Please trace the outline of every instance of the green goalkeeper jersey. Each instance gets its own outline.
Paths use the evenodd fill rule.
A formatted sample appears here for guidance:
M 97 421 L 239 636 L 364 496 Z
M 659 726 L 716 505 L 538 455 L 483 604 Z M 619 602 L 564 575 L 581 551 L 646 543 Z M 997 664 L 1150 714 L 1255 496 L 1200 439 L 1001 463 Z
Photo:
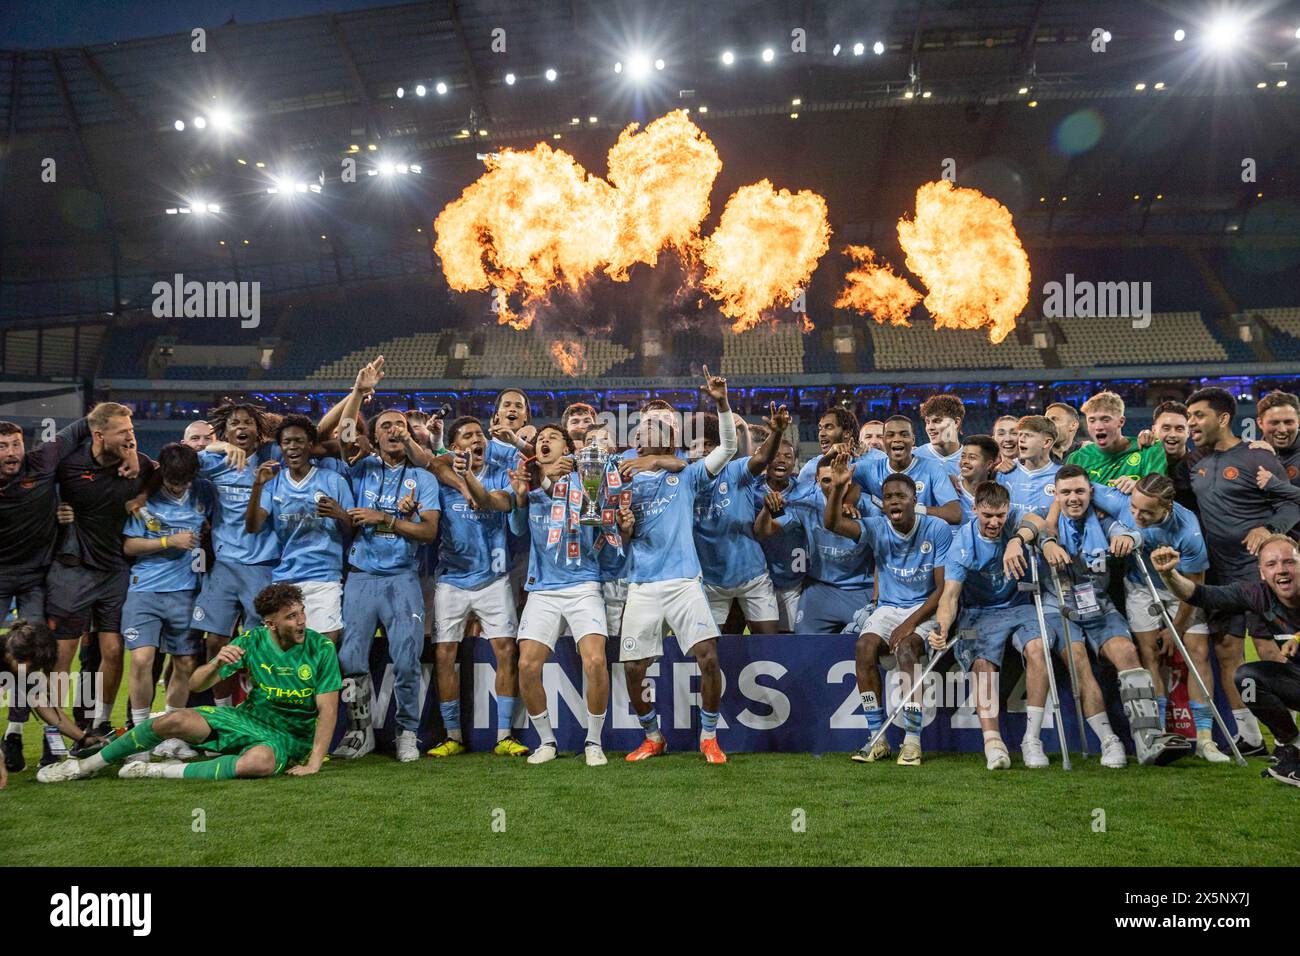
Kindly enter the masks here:
M 1131 440 L 1125 450 L 1113 453 L 1104 451 L 1095 444 L 1084 445 L 1069 456 L 1068 463 L 1080 465 L 1088 474 L 1092 481 L 1111 486 L 1119 479 L 1125 477 L 1140 478 L 1152 473 L 1165 474 L 1167 469 L 1165 451 L 1162 443 L 1158 442 L 1144 449 L 1139 449 L 1135 441 Z
M 245 650 L 238 663 L 223 665 L 220 671 L 221 680 L 241 671 L 247 672 L 252 688 L 238 711 L 269 726 L 280 729 L 299 739 L 312 741 L 317 713 L 317 695 L 341 690 L 342 682 L 336 649 L 329 639 L 314 630 L 306 629 L 303 642 L 283 650 L 267 627 L 261 626 L 241 634 L 230 643 Z

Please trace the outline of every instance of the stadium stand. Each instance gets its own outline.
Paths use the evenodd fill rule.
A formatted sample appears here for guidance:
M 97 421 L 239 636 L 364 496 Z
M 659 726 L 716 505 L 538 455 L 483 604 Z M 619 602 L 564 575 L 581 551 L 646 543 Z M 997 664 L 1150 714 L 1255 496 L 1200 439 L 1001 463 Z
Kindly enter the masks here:
M 445 334 L 440 332 L 424 332 L 387 339 L 375 345 L 356 350 L 338 359 L 325 363 L 307 378 L 315 380 L 345 379 L 355 375 L 357 370 L 377 354 L 385 356 L 385 373 L 395 378 L 440 377 L 446 372 L 448 357 L 445 352 Z
M 1224 362 L 1228 356 L 1222 344 L 1214 337 L 1197 312 L 1153 313 L 1148 327 L 1134 328 L 1132 320 L 1125 318 L 1083 318 L 1063 319 L 1056 323 L 1063 334 L 1063 340 L 1057 340 L 1056 349 L 1063 366 L 1072 367 L 1160 363 L 1167 364 L 1202 361 Z
M 604 375 L 615 364 L 629 357 L 630 350 L 607 339 L 588 336 L 570 338 L 562 336 L 546 336 L 516 332 L 507 328 L 494 328 L 475 336 L 475 344 L 464 363 L 462 374 L 469 377 L 557 378 L 563 373 L 551 350 L 552 344 L 559 341 L 576 342 L 580 349 L 577 374 L 588 376 Z
M 986 332 L 934 328 L 929 322 L 913 322 L 911 327 L 878 325 L 873 322 L 868 327 L 874 350 L 875 368 L 883 370 L 906 369 L 1019 368 L 1044 368 L 1042 357 L 1037 349 L 1019 342 L 1014 333 L 998 345 L 990 344 Z
M 722 335 L 721 373 L 728 376 L 801 374 L 804 370 L 804 336 L 796 326 L 786 323 L 772 326 L 760 326 L 740 334 L 726 330 Z

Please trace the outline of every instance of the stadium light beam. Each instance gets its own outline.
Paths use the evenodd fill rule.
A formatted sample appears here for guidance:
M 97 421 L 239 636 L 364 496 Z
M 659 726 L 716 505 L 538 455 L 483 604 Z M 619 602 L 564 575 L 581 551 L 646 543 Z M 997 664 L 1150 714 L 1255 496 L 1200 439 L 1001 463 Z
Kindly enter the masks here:
M 1229 52 L 1241 42 L 1244 34 L 1243 24 L 1233 15 L 1225 14 L 1218 17 L 1209 24 L 1205 36 L 1205 44 L 1210 51 L 1217 54 L 1223 54 Z
M 553 68 L 548 68 L 545 72 L 545 77 L 548 82 L 555 82 L 558 76 L 557 71 Z
M 173 124 L 174 128 L 178 131 L 183 131 L 186 127 L 186 123 L 182 120 L 178 119 Z
M 876 55 L 883 55 L 885 51 L 885 47 L 884 43 L 880 41 L 876 41 L 873 45 L 873 53 Z
M 761 54 L 761 58 L 764 63 L 772 63 L 775 57 L 775 51 L 769 47 L 768 48 L 764 48 Z
M 424 97 L 427 92 L 427 88 L 422 84 L 418 84 L 415 89 L 416 95 L 419 97 Z
M 202 116 L 197 116 L 193 121 L 193 126 L 197 129 L 202 130 L 206 128 L 207 124 L 206 118 Z
M 735 56 L 734 52 L 730 50 L 725 50 L 721 56 L 721 61 L 724 66 L 732 66 L 735 62 Z
M 440 95 L 445 95 L 448 90 L 447 83 L 439 81 L 435 87 L 435 91 Z
M 400 99 L 405 97 L 405 92 L 404 87 L 398 86 L 395 91 L 396 97 Z
M 513 86 L 516 81 L 516 75 L 512 72 L 506 73 L 504 78 L 507 85 Z

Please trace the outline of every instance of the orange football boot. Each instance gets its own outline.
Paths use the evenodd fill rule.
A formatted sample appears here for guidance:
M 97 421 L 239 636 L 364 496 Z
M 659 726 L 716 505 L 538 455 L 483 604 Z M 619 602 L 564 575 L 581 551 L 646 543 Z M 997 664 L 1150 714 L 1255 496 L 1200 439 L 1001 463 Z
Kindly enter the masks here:
M 723 764 L 727 762 L 727 757 L 720 747 L 716 738 L 701 739 L 699 750 L 705 755 L 707 763 L 714 764 Z
M 666 752 L 666 740 L 662 739 L 657 742 L 647 738 L 640 746 L 626 756 L 626 760 L 630 762 L 642 761 L 651 757 L 662 755 Z

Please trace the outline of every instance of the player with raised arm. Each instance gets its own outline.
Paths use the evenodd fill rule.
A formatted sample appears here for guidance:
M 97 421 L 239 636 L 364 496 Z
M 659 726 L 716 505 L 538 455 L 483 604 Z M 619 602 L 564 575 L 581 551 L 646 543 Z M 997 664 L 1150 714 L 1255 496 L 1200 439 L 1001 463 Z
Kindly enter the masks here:
M 791 420 L 788 411 L 772 402 L 767 420 L 768 437 L 752 456 L 733 457 L 695 498 L 694 542 L 702 572 L 705 593 L 716 625 L 721 629 L 727 620 L 733 600 L 738 602 L 752 634 L 775 634 L 779 627 L 779 612 L 763 549 L 753 535 L 755 512 L 753 492 Z M 703 451 L 706 456 L 718 445 L 717 421 L 706 419 Z
M 1025 553 L 1025 546 L 1039 540 L 1043 558 L 1058 574 L 1047 579 L 1049 641 L 1057 654 L 1066 654 L 1067 636 L 1061 608 L 1071 624 L 1069 653 L 1073 654 L 1078 685 L 1071 690 L 1079 696 L 1085 719 L 1102 745 L 1101 765 L 1119 769 L 1128 763 L 1122 744 L 1113 732 L 1083 641 L 1116 666 L 1122 699 L 1140 764 L 1165 764 L 1191 751 L 1182 735 L 1164 733 L 1158 718 L 1155 685 L 1140 660 L 1127 624 L 1107 596 L 1109 581 L 1108 556 L 1126 558 L 1144 542 L 1141 533 L 1096 510 L 1092 504 L 1092 483 L 1080 466 L 1067 464 L 1056 474 L 1056 497 L 1059 509 L 1044 520 L 1035 515 L 1027 515 L 1029 537 L 1021 534 L 1007 546 L 1006 565 L 1009 576 L 1022 579 L 1034 557 Z M 1027 768 L 1048 766 L 1039 737 L 1048 691 L 1046 660 L 1035 639 L 1025 647 L 1028 723 L 1022 751 Z
M 917 511 L 922 514 L 931 514 L 954 526 L 961 523 L 962 512 L 953 483 L 945 466 L 936 461 L 919 458 L 913 452 L 915 440 L 911 421 L 904 416 L 895 415 L 886 420 L 884 433 L 885 453 L 871 451 L 858 460 L 853 468 L 853 480 L 879 507 L 884 479 L 891 474 L 905 474 L 913 480 L 918 498 Z
M 792 633 L 798 617 L 798 608 L 808 564 L 808 553 L 801 523 L 790 523 L 783 528 L 780 534 L 758 539 L 766 560 L 778 607 L 778 630 L 783 633 Z M 797 467 L 793 444 L 788 439 L 782 439 L 763 477 L 753 488 L 753 501 L 756 519 L 765 504 L 768 495 L 774 492 L 779 496 L 792 495 L 796 481 Z
M 179 710 L 143 721 L 92 756 L 67 760 L 42 768 L 36 778 L 43 783 L 84 779 L 136 753 L 153 749 L 164 739 L 179 738 L 198 750 L 220 756 L 201 761 L 126 762 L 118 773 L 123 778 L 223 780 L 268 777 L 285 771 L 291 761 L 301 761 L 286 771 L 291 776 L 313 775 L 321 769 L 335 727 L 341 678 L 334 644 L 318 632 L 307 628 L 302 592 L 293 584 L 273 584 L 258 595 L 254 603 L 263 625 L 245 632 L 221 649 L 215 658 L 193 671 L 191 691 L 204 691 L 221 679 L 243 672 L 253 686 L 250 695 L 237 707 L 204 706 Z
M 873 583 L 870 545 L 865 537 L 849 538 L 828 529 L 825 522 L 826 503 L 831 491 L 833 455 L 826 455 L 817 461 L 816 488 L 788 497 L 780 492 L 770 491 L 755 519 L 754 534 L 760 541 L 778 538 L 806 553 L 807 573 L 793 629 L 802 634 L 839 633 L 854 626 L 864 609 L 869 609 L 873 601 Z M 841 500 L 852 504 L 855 518 L 879 515 L 880 511 L 853 481 L 841 494 Z
M 1167 634 L 1160 609 L 1153 605 L 1145 577 L 1135 562 L 1144 561 L 1155 579 L 1148 552 L 1158 546 L 1171 546 L 1183 554 L 1183 571 L 1197 583 L 1203 583 L 1210 562 L 1197 516 L 1176 503 L 1174 482 L 1168 476 L 1153 474 L 1142 477 L 1129 497 L 1114 489 L 1093 482 L 1093 506 L 1143 533 L 1144 549 L 1129 556 L 1124 581 L 1126 615 L 1144 667 L 1152 674 L 1162 732 L 1166 727 L 1167 700 L 1162 661 L 1176 650 L 1172 637 Z M 1210 668 L 1210 634 L 1204 613 L 1163 589 L 1156 592 L 1177 629 L 1190 656 L 1188 666 L 1195 667 L 1206 687 L 1213 687 L 1213 674 Z M 1213 713 L 1196 680 L 1187 683 L 1190 707 L 1197 733 L 1196 755 L 1214 764 L 1231 760 L 1218 749 L 1212 738 Z
M 607 548 L 623 553 L 632 528 L 630 508 L 619 504 L 621 480 L 608 468 L 600 506 L 604 523 L 599 527 L 578 522 L 583 495 L 572 495 L 580 476 L 573 472 L 552 483 L 544 471 L 575 450 L 572 440 L 560 425 L 543 425 L 536 434 L 536 469 L 521 469 L 511 474 L 514 508 L 509 518 L 516 533 L 529 539 L 528 573 L 525 584 L 530 596 L 519 621 L 519 690 L 541 743 L 528 758 L 528 764 L 547 763 L 559 754 L 542 679 L 543 668 L 567 626 L 580 656 L 586 685 L 587 731 L 583 753 L 588 767 L 607 764 L 600 740 L 608 711 L 609 675 L 605 651 L 608 628 L 598 553 Z
M 882 490 L 882 515 L 852 520 L 844 515 L 842 495 L 852 482 L 846 456 L 840 454 L 832 465 L 832 481 L 824 512 L 825 527 L 844 537 L 866 539 L 874 557 L 879 602 L 859 626 L 855 654 L 857 685 L 872 739 L 884 727 L 886 698 L 882 688 L 879 666 L 883 655 L 895 656 L 903 708 L 905 737 L 897 763 L 903 766 L 920 766 L 922 753 L 920 743 L 922 709 L 914 679 L 922 658 L 928 655 L 926 639 L 936 626 L 933 618 L 944 585 L 943 566 L 953 537 L 951 527 L 940 518 L 916 513 L 916 484 L 908 475 L 894 474 L 885 477 Z M 867 763 L 889 758 L 891 750 L 883 734 L 873 748 L 865 744 L 852 758 Z
M 700 750 L 711 765 L 727 762 L 716 736 L 722 689 L 722 675 L 717 656 L 717 629 L 701 580 L 701 570 L 692 535 L 695 500 L 723 470 L 736 451 L 736 430 L 728 399 L 726 378 L 710 375 L 706 366 L 704 390 L 718 407 L 720 444 L 707 455 L 676 474 L 660 468 L 638 472 L 630 479 L 635 530 L 631 542 L 628 595 L 623 615 L 621 653 L 629 696 L 647 739 L 626 758 L 634 762 L 665 753 L 666 745 L 654 706 L 642 693 L 649 665 L 662 654 L 665 623 L 671 627 L 682 653 L 694 656 L 700 669 L 701 729 Z M 662 422 L 641 421 L 637 432 L 662 430 Z M 640 446 L 662 445 L 665 439 L 645 435 L 636 443 Z
M 247 532 L 245 519 L 257 469 L 265 461 L 279 461 L 279 448 L 272 443 L 272 428 L 263 410 L 250 404 L 231 404 L 212 410 L 216 440 L 199 454 L 200 476 L 213 484 L 217 494 L 215 510 L 210 519 L 214 559 L 193 608 L 192 627 L 204 632 L 208 660 L 240 630 L 257 626 L 260 622 L 253 605 L 253 598 L 272 583 L 272 576 L 280 557 L 280 543 L 272 528 L 266 527 L 255 533 Z M 217 683 L 212 689 L 216 706 L 233 705 L 234 679 Z
M 370 653 L 377 626 L 382 625 L 393 667 L 397 731 L 394 745 L 399 763 L 419 760 L 418 734 L 420 718 L 421 655 L 425 633 L 424 620 L 425 603 L 417 573 L 418 547 L 434 542 L 439 524 L 439 483 L 412 460 L 409 447 L 413 442 L 404 413 L 391 408 L 369 418 L 368 437 L 372 453 L 354 461 L 347 472 L 356 506 L 347 511 L 356 533 L 348 553 L 349 571 L 344 589 L 342 610 L 344 627 L 339 659 L 345 677 L 343 698 L 347 711 L 347 732 L 334 755 L 355 759 L 373 751 L 375 744 L 371 709 L 373 690 L 369 667 Z M 351 458 L 357 450 L 354 443 L 345 443 L 345 453 Z
M 1053 500 L 1055 476 L 1060 467 L 1052 458 L 1056 437 L 1055 426 L 1045 416 L 1025 416 L 1018 420 L 1016 429 L 1018 452 L 1016 467 L 1012 471 L 998 474 L 997 480 L 1009 489 L 1012 505 L 1021 506 L 1025 511 L 1044 517 L 1048 514 Z
M 855 442 L 858 432 L 858 426 L 856 418 L 852 411 L 842 405 L 830 406 L 821 416 L 818 423 L 818 442 L 821 454 L 805 463 L 798 475 L 799 490 L 812 490 L 818 482 L 817 475 L 820 458 L 835 451 L 847 451 L 853 458 L 856 453 Z
M 497 742 L 493 752 L 500 756 L 523 756 L 529 749 L 513 737 L 512 725 L 518 694 L 517 610 L 511 582 L 507 533 L 508 513 L 515 507 L 509 470 L 494 466 L 486 458 L 488 440 L 478 419 L 465 415 L 450 422 L 446 437 L 456 457 L 456 469 L 469 494 L 468 498 L 446 482 L 440 485 L 440 529 L 435 606 L 437 624 L 435 652 L 440 713 L 448 738 L 427 752 L 438 758 L 455 756 L 466 752 L 460 718 L 460 680 L 455 664 L 471 613 L 480 621 L 482 637 L 490 641 L 496 658 Z
M 202 530 L 215 509 L 216 493 L 210 481 L 197 477 L 200 462 L 194 450 L 185 444 L 173 443 L 162 447 L 157 461 L 163 485 L 126 523 L 123 530 L 125 555 L 135 559 L 123 615 L 123 637 L 130 656 L 129 697 L 132 720 L 136 726 L 148 720 L 155 693 L 154 662 L 159 655 L 171 655 L 172 670 L 165 694 L 166 713 L 185 708 L 190 693 L 189 680 L 203 646 L 199 634 L 191 630 L 191 618 L 199 581 L 194 554 L 201 548 Z M 166 740 L 154 750 L 157 757 L 190 758 L 197 754 L 181 740 Z
M 1200 504 L 1199 515 L 1217 585 L 1256 581 L 1259 576 L 1257 554 L 1261 543 L 1273 533 L 1285 533 L 1300 523 L 1300 506 L 1289 500 L 1280 482 L 1257 487 L 1258 470 L 1278 467 L 1274 454 L 1250 447 L 1233 433 L 1231 422 L 1236 412 L 1236 399 L 1223 388 L 1199 389 L 1188 398 L 1191 438 L 1197 447 L 1191 473 L 1192 488 Z M 1244 614 L 1218 610 L 1209 616 L 1223 689 L 1239 729 L 1238 749 L 1245 757 L 1265 753 L 1265 745 L 1254 716 L 1239 697 L 1233 677 L 1244 660 L 1244 638 L 1247 630 Z M 1254 643 L 1262 658 L 1273 642 L 1258 639 Z
M 914 454 L 919 458 L 933 461 L 943 466 L 951 476 L 958 477 L 960 472 L 961 428 L 965 415 L 965 407 L 960 396 L 944 393 L 932 395 L 920 406 L 920 413 L 929 442 L 916 448 Z
M 1297 655 L 1300 626 L 1300 547 L 1287 535 L 1273 534 L 1260 546 L 1258 556 L 1259 580 L 1220 586 L 1199 584 L 1177 570 L 1181 555 L 1171 547 L 1159 547 L 1151 553 L 1151 560 L 1171 594 L 1205 611 L 1245 614 L 1251 634 L 1272 639 L 1258 647 L 1261 651 L 1261 660 L 1239 666 L 1235 679 L 1239 695 L 1248 701 L 1252 713 L 1272 731 L 1276 745 L 1269 774 L 1281 782 L 1300 787 L 1300 739 L 1293 711 L 1300 707 L 1300 659 Z
M 315 424 L 306 415 L 292 414 L 283 417 L 274 434 L 283 461 L 264 460 L 256 469 L 245 516 L 245 532 L 253 536 L 269 523 L 280 545 L 280 559 L 271 575 L 274 583 L 293 583 L 303 593 L 308 625 L 337 643 L 342 631 L 342 598 L 343 542 L 352 530 L 352 520 L 348 512 L 355 504 L 348 482 L 339 472 L 315 465 L 310 453 L 318 438 Z

